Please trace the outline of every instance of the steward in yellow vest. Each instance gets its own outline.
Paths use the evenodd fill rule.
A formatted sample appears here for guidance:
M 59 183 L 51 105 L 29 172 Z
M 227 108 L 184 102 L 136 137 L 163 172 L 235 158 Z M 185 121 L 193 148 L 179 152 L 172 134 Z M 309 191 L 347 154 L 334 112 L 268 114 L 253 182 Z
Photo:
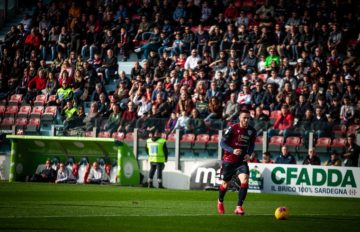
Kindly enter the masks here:
M 158 187 L 160 188 L 164 188 L 162 182 L 162 171 L 164 168 L 164 163 L 167 162 L 168 154 L 168 150 L 166 144 L 166 140 L 160 136 L 160 131 L 156 130 L 151 138 L 147 139 L 146 144 L 146 151 L 149 156 L 150 168 L 148 183 L 148 188 L 153 188 L 153 179 L 156 169 L 157 171 Z

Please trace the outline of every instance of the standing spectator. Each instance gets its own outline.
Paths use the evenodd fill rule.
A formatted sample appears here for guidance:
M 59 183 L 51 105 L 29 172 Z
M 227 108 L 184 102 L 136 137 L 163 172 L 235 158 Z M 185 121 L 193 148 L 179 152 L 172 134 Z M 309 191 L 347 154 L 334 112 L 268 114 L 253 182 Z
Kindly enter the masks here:
M 350 98 L 346 96 L 345 96 L 343 101 L 344 103 L 341 107 L 340 112 L 340 116 L 341 122 L 345 125 L 349 125 L 353 122 L 353 118 L 355 113 L 355 109 L 354 108 L 351 104 Z
M 281 149 L 281 154 L 275 159 L 275 163 L 278 164 L 296 164 L 296 160 L 295 157 L 288 152 L 288 148 L 284 145 Z
M 343 153 L 344 161 L 344 166 L 349 167 L 358 167 L 358 163 L 359 159 L 360 149 L 359 145 L 356 144 L 356 138 L 355 134 L 350 134 L 349 136 L 348 134 L 347 141 L 346 150 L 344 154 Z
M 308 150 L 308 154 L 305 158 L 303 162 L 303 165 L 320 165 L 321 163 L 321 162 L 315 151 L 315 148 L 309 148 Z

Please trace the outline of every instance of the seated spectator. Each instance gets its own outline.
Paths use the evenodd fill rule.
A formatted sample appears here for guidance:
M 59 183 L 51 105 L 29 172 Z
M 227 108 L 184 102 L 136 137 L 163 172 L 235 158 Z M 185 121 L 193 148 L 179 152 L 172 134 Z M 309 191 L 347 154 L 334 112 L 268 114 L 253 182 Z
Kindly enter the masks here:
M 175 113 L 173 112 L 172 112 L 170 117 L 167 121 L 165 125 L 165 133 L 168 134 L 169 134 L 174 130 L 177 123 L 177 118 Z
M 40 173 L 36 173 L 31 177 L 30 181 L 35 182 L 54 182 L 56 178 L 56 172 L 52 167 L 52 163 L 50 159 L 49 159 L 47 160 L 46 161 L 45 166 L 43 170 L 42 169 Z
M 84 126 L 85 131 L 91 131 L 95 127 L 99 128 L 101 119 L 101 115 L 98 110 L 98 105 L 96 102 L 92 102 L 90 106 L 90 108 L 89 112 L 83 120 Z
M 354 107 L 351 104 L 350 98 L 348 97 L 344 97 L 343 101 L 344 103 L 341 108 L 340 111 L 340 115 L 341 123 L 345 125 L 349 125 L 353 122 L 353 118 L 355 113 Z
M 259 160 L 257 159 L 257 155 L 254 151 L 248 158 L 247 162 L 250 163 L 259 163 Z
M 112 49 L 108 49 L 107 52 L 107 56 L 104 61 L 100 68 L 96 69 L 99 74 L 103 84 L 109 83 L 109 81 L 113 79 L 116 71 L 117 71 L 118 67 L 118 61 L 116 57 L 115 58 L 114 53 Z
M 230 94 L 230 98 L 227 102 L 225 107 L 223 111 L 223 117 L 226 121 L 235 122 L 233 123 L 237 122 L 239 113 L 240 111 L 240 106 L 236 101 L 236 94 L 235 92 Z
M 123 112 L 119 125 L 119 127 L 117 131 L 124 132 L 132 132 L 135 127 L 135 125 L 137 117 L 133 102 L 129 102 L 127 105 L 127 109 Z
M 65 106 L 63 107 L 61 111 L 61 115 L 63 119 L 64 129 L 70 129 L 75 122 L 77 117 L 77 111 L 78 111 L 77 107 L 75 107 L 73 102 L 74 101 L 70 100 L 68 101 L 67 101 Z M 82 120 L 81 121 L 82 123 Z
M 182 110 L 180 115 L 177 120 L 176 124 L 173 131 L 170 133 L 174 133 L 176 129 L 181 129 L 179 130 L 183 133 L 181 134 L 188 133 L 189 129 L 189 122 L 190 118 L 188 116 L 186 111 L 184 110 Z
M 51 95 L 55 95 L 59 86 L 58 87 L 58 82 L 56 78 L 54 73 L 53 72 L 49 72 L 48 78 L 45 89 L 42 90 L 42 93 L 46 95 L 47 97 Z
M 315 148 L 309 148 L 308 150 L 308 154 L 305 158 L 303 162 L 303 165 L 320 165 L 321 163 L 321 162 L 315 151 Z
M 240 108 L 247 107 L 245 108 L 249 109 L 251 105 L 251 94 L 250 87 L 247 85 L 243 85 L 242 89 L 244 89 L 238 94 L 237 101 L 237 102 L 240 106 Z M 242 79 L 246 78 L 248 77 L 245 77 Z
M 211 97 L 211 98 L 208 105 L 209 114 L 204 120 L 205 122 L 209 124 L 215 120 L 218 120 L 222 118 L 222 113 L 223 109 L 221 104 L 217 97 Z
M 289 154 L 288 150 L 286 146 L 282 146 L 281 150 L 281 154 L 277 157 L 276 156 L 275 163 L 278 164 L 296 164 L 296 160 L 294 156 L 290 154 Z
M 313 121 L 313 125 L 314 135 L 316 138 L 330 136 L 331 134 L 332 127 L 330 125 L 327 118 L 326 117 L 322 112 L 321 108 L 319 107 L 318 106 L 315 110 L 315 115 Z
M 251 124 L 257 132 L 257 134 L 258 136 L 262 134 L 264 130 L 267 130 L 269 122 L 269 116 L 263 113 L 261 107 L 257 107 L 255 110 L 255 114 L 253 118 L 251 120 Z
M 262 158 L 261 163 L 266 163 L 264 164 L 273 163 L 275 162 L 272 160 L 271 161 L 271 156 L 270 152 L 266 151 L 267 152 L 264 152 L 262 157 L 263 159 Z
M 330 152 L 330 156 L 329 161 L 328 159 L 325 163 L 325 166 L 341 166 L 341 160 L 339 159 L 339 155 L 336 150 L 334 150 Z
M 149 54 L 151 50 L 156 51 L 158 50 L 161 44 L 160 35 L 160 30 L 156 25 L 153 29 L 153 32 L 144 32 L 142 36 L 144 40 L 146 38 L 144 37 L 147 33 L 149 35 L 149 39 L 148 39 L 147 43 L 136 49 L 135 50 L 136 53 L 144 52 L 144 58 L 147 59 L 149 58 Z
M 56 183 L 76 183 L 75 177 L 73 175 L 67 167 L 65 167 L 64 163 L 60 163 L 59 168 L 59 170 L 57 172 L 57 176 L 55 182 Z
M 101 184 L 104 176 L 103 170 L 100 168 L 98 163 L 96 162 L 94 162 L 90 170 L 89 174 L 87 178 L 86 183 L 93 184 Z
M 349 134 L 347 138 L 346 150 L 344 154 L 343 153 L 344 161 L 344 166 L 349 167 L 358 167 L 359 165 L 359 159 L 360 149 L 359 145 L 356 144 L 356 138 L 355 134 Z
M 34 99 L 38 94 L 40 94 L 43 89 L 45 89 L 47 80 L 47 76 L 46 78 L 45 73 L 43 70 L 39 70 L 38 75 L 32 79 L 28 82 L 28 88 L 27 93 L 25 96 L 25 101 L 28 103 Z
M 111 109 L 112 111 L 109 116 L 109 117 L 106 122 L 103 128 L 103 130 L 111 133 L 115 131 L 116 131 L 119 126 L 119 124 L 121 117 L 120 108 L 118 104 L 113 104 Z
M 73 90 L 68 84 L 69 83 L 65 80 L 64 79 L 61 86 L 62 87 L 58 89 L 56 93 L 56 101 L 57 105 L 58 105 L 62 108 L 64 107 L 67 101 L 71 101 L 72 100 L 74 95 Z
M 199 112 L 195 109 L 194 109 L 191 111 L 191 115 L 188 124 L 189 131 L 190 133 L 199 134 L 206 133 L 206 127 L 204 121 L 204 120 L 199 117 Z
M 201 59 L 199 55 L 198 57 L 197 51 L 196 49 L 192 49 L 191 54 L 191 55 L 187 57 L 184 68 L 187 69 L 189 69 L 193 70 L 197 69 L 199 64 L 201 61 Z
M 294 117 L 290 111 L 289 110 L 287 105 L 283 105 L 281 108 L 281 113 L 276 120 L 273 127 L 268 130 L 268 134 L 269 138 L 270 138 L 275 135 L 283 135 L 285 140 L 287 138 L 289 129 L 291 129 L 293 125 L 294 121 Z

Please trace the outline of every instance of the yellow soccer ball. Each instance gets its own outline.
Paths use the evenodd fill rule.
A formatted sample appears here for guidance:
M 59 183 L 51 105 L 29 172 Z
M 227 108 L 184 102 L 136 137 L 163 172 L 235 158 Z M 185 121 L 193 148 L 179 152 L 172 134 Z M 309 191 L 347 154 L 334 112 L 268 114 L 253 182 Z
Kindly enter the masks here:
M 279 207 L 275 210 L 275 214 L 274 214 L 276 219 L 279 220 L 284 220 L 288 219 L 289 215 L 289 211 L 287 207 Z

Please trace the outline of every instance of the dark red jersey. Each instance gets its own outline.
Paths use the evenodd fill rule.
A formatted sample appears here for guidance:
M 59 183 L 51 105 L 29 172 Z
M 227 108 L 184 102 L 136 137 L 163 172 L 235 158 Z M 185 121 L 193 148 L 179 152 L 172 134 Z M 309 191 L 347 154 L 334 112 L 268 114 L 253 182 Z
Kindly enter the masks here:
M 256 131 L 253 127 L 249 126 L 246 128 L 241 128 L 239 122 L 229 127 L 225 132 L 223 138 L 221 142 L 221 146 L 224 151 L 223 160 L 225 162 L 243 162 L 246 154 L 250 154 L 253 152 L 255 143 L 256 135 Z M 240 155 L 233 154 L 234 149 L 241 149 L 242 151 Z

